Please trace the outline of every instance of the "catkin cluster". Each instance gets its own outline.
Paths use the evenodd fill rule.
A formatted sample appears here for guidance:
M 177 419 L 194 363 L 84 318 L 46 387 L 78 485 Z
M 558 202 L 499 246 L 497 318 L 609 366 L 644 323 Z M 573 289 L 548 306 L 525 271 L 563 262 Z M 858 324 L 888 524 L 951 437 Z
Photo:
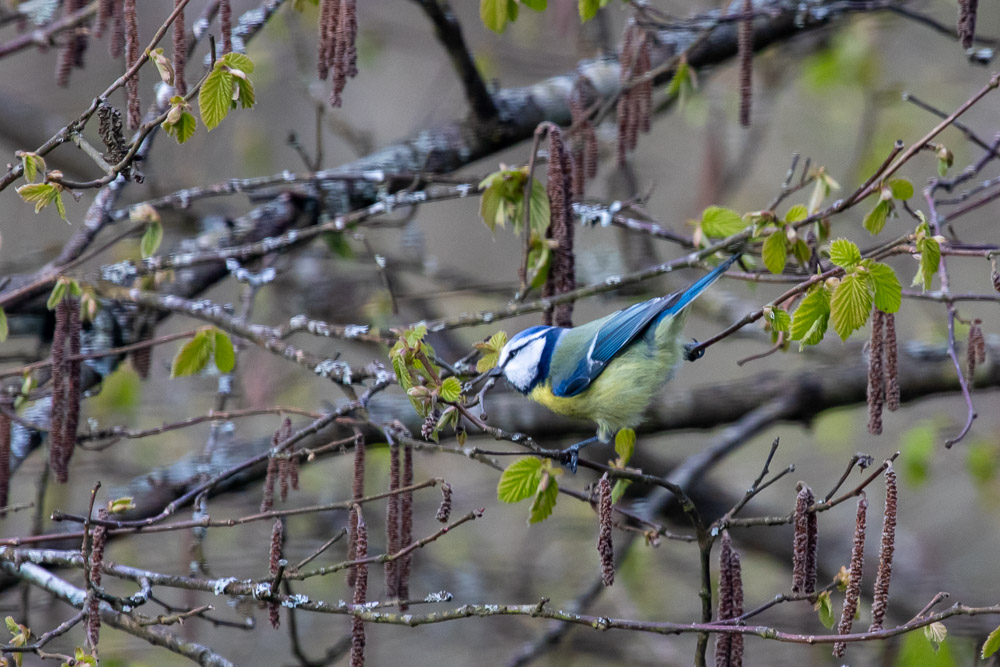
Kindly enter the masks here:
M 743 593 L 740 555 L 734 550 L 729 532 L 723 530 L 720 548 L 720 567 L 718 621 L 740 617 L 743 613 Z M 744 651 L 743 635 L 736 633 L 718 633 L 715 652 L 716 667 L 742 667 Z
M 651 68 L 650 37 L 633 22 L 629 22 L 625 29 L 619 51 L 619 58 L 621 93 L 617 109 L 618 138 L 617 147 L 617 160 L 620 167 L 625 164 L 628 152 L 636 149 L 639 132 L 648 133 L 650 129 L 652 108 L 652 78 L 635 83 L 636 79 L 648 73 Z
M 590 79 L 581 74 L 575 80 L 569 99 L 572 126 L 574 130 L 572 149 L 572 189 L 574 198 L 579 201 L 584 195 L 586 181 L 596 177 L 598 166 L 598 142 L 595 128 L 588 112 L 591 106 L 600 98 Z
M 342 106 L 342 95 L 347 79 L 355 77 L 358 72 L 356 65 L 357 56 L 356 45 L 357 27 L 356 0 L 321 0 L 317 69 L 319 78 L 324 80 L 331 75 L 333 86 L 330 98 L 331 106 L 338 107 Z
M 298 489 L 298 475 L 299 457 L 295 455 L 287 456 L 282 454 L 278 451 L 281 446 L 292 434 L 292 426 L 290 418 L 286 417 L 272 436 L 271 447 L 271 455 L 268 460 L 263 491 L 263 495 L 260 507 L 260 512 L 269 512 L 274 506 L 274 495 L 276 484 L 280 484 L 280 499 L 285 502 L 290 482 L 293 489 Z
M 71 359 L 80 353 L 81 331 L 79 300 L 68 295 L 59 301 L 55 309 L 55 325 L 51 353 L 51 415 L 49 435 L 50 441 L 50 466 L 58 482 L 65 483 L 68 479 L 68 464 L 75 448 L 82 390 L 80 377 L 81 361 Z
M 81 24 L 72 29 L 65 32 L 64 36 L 65 40 L 60 51 L 57 66 L 56 79 L 58 85 L 64 87 L 68 85 L 71 68 L 83 68 L 84 64 L 83 56 L 87 48 L 89 31 L 85 24 Z M 83 8 L 86 4 L 85 0 L 66 0 L 63 4 L 64 15 L 70 15 Z
M 867 396 L 869 414 L 868 431 L 875 436 L 881 434 L 883 426 L 883 408 L 887 407 L 891 412 L 899 408 L 900 390 L 898 379 L 898 354 L 894 315 L 885 313 L 874 308 L 871 320 L 871 333 L 869 345 L 869 358 Z
M 563 140 L 561 130 L 555 126 L 548 128 L 549 154 L 546 189 L 550 204 L 550 223 L 546 236 L 554 242 L 549 274 L 543 288 L 543 297 L 555 296 L 575 289 L 574 229 L 572 209 L 573 190 L 572 181 L 573 165 L 572 158 Z M 566 327 L 572 327 L 573 304 L 568 302 L 543 311 L 544 324 Z

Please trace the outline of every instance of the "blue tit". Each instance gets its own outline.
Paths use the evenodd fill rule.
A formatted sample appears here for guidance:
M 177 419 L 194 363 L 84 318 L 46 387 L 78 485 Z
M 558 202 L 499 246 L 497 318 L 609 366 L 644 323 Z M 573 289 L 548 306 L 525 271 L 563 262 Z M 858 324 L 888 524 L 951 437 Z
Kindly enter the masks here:
M 578 449 L 597 441 L 609 442 L 619 429 L 637 426 L 647 407 L 660 389 L 672 376 L 681 360 L 687 356 L 681 336 L 687 306 L 714 282 L 740 257 L 736 253 L 685 290 L 636 304 L 602 318 L 573 328 L 534 326 L 514 335 L 502 349 L 493 375 L 503 375 L 513 388 L 559 414 L 596 421 L 598 428 L 596 436 L 567 449 L 565 462 L 575 471 Z

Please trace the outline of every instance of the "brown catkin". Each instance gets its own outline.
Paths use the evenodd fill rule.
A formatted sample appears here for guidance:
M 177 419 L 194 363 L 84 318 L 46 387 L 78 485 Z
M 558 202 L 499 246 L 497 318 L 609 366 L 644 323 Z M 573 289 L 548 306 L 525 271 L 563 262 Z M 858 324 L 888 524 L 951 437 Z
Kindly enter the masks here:
M 739 92 L 740 96 L 739 119 L 740 125 L 744 127 L 750 127 L 750 118 L 752 98 L 753 31 L 753 0 L 744 0 L 742 7 L 743 19 L 740 23 L 738 30 Z
M 66 407 L 62 438 L 63 445 L 62 452 L 63 457 L 62 466 L 68 473 L 68 465 L 75 449 L 82 396 L 81 377 L 81 361 L 67 358 L 65 362 L 66 368 Z M 79 299 L 70 297 L 63 300 L 68 304 L 67 357 L 79 356 L 81 349 L 81 328 Z
M 352 619 L 352 637 L 350 663 L 351 667 L 364 667 L 364 652 L 366 641 L 364 621 L 355 615 Z M 353 589 L 353 605 L 364 605 L 367 600 L 367 584 L 368 576 L 367 565 L 361 564 L 356 566 L 357 570 L 355 582 Z M 367 528 L 361 515 L 359 506 L 355 505 L 353 510 L 357 518 L 356 559 L 363 559 L 367 557 L 367 547 L 368 543 Z
M 386 552 L 390 554 L 394 554 L 399 551 L 400 507 L 400 496 L 397 492 L 387 498 L 386 518 L 387 540 Z M 398 442 L 391 442 L 389 449 L 390 456 L 389 469 L 389 491 L 393 492 L 400 488 L 400 455 Z M 397 597 L 398 593 L 398 560 L 385 562 L 384 571 L 386 594 L 389 598 Z
M 126 69 L 130 68 L 138 61 L 140 52 L 138 25 L 136 6 L 136 0 L 124 0 L 123 9 L 125 24 L 125 49 Z M 137 130 L 141 122 L 141 106 L 139 94 L 139 74 L 138 69 L 125 83 L 127 98 L 127 113 L 128 127 L 133 130 Z
M 867 395 L 868 413 L 868 432 L 874 435 L 882 434 L 882 416 L 885 399 L 884 384 L 884 313 L 878 309 L 874 309 L 871 320 L 871 334 L 870 338 Z
M 957 24 L 957 31 L 963 48 L 968 49 L 972 48 L 974 42 L 978 4 L 978 0 L 959 0 L 959 14 Z
M 413 541 L 413 491 L 401 494 L 400 511 L 400 543 L 402 548 L 408 547 Z M 398 577 L 399 581 L 397 593 L 401 600 L 409 599 L 409 579 L 412 560 L 412 551 L 399 559 Z M 414 480 L 413 459 L 413 447 L 407 444 L 403 446 L 402 478 L 401 482 L 404 487 L 412 486 Z M 399 609 L 404 612 L 409 606 L 401 603 Z
M 744 611 L 744 596 L 742 582 L 741 563 L 739 554 L 733 549 L 730 557 L 731 583 L 733 594 L 733 604 L 732 617 L 740 617 Z M 731 638 L 730 657 L 729 667 L 742 667 L 744 651 L 744 638 L 742 634 L 733 634 Z
M 55 307 L 55 324 L 51 349 L 51 398 L 49 431 L 50 447 L 50 466 L 58 483 L 65 483 L 68 478 L 68 472 L 64 466 L 65 432 L 65 424 L 67 413 L 66 387 L 67 383 L 65 357 L 69 323 L 68 301 L 63 298 Z
M 233 51 L 232 36 L 232 13 L 230 0 L 221 0 L 219 6 L 220 26 L 222 38 L 222 54 L 225 55 Z
M 637 130 L 643 133 L 648 133 L 651 128 L 652 104 L 652 80 L 650 79 L 638 84 L 633 87 L 633 92 L 635 99 L 636 120 Z M 651 68 L 651 54 L 650 39 L 647 35 L 643 37 L 636 58 L 634 77 L 646 75 Z M 632 139 L 633 149 L 638 139 Z
M 885 473 L 886 487 L 885 507 L 879 558 L 879 564 L 873 593 L 872 614 L 872 622 L 869 628 L 869 632 L 882 631 L 889 598 L 889 588 L 892 570 L 897 519 L 897 491 L 896 474 L 890 463 Z
M 268 460 L 261 504 L 259 510 L 261 512 L 268 512 L 273 508 L 275 483 L 278 472 L 278 459 L 272 455 Z
M 301 461 L 301 457 L 297 455 L 292 455 L 289 460 L 289 478 L 292 490 L 299 491 L 299 476 Z
M 967 343 L 967 379 L 970 386 L 974 384 L 974 377 L 977 364 L 985 362 L 985 337 L 981 328 L 981 319 L 976 319 L 970 325 Z
M 355 433 L 354 470 L 352 484 L 352 498 L 358 500 L 364 496 L 365 454 L 365 445 L 364 436 L 359 432 Z M 355 505 L 350 511 L 348 519 L 348 543 L 347 560 L 355 560 L 357 551 L 357 535 L 358 513 Z M 352 566 L 347 569 L 346 581 L 348 586 L 353 588 L 356 580 L 357 566 Z
M 330 99 L 331 106 L 338 107 L 342 106 L 342 93 L 346 84 L 347 78 L 352 78 L 357 75 L 356 60 L 356 47 L 357 21 L 355 0 L 339 0 L 339 13 L 334 33 L 333 55 L 331 64 L 333 84 Z
M 90 558 L 90 580 L 94 587 L 100 587 L 102 579 L 102 569 L 107 536 L 107 527 L 98 524 L 92 531 L 92 546 Z M 93 648 L 97 647 L 99 639 L 100 625 L 100 600 L 91 592 L 88 601 L 88 612 L 86 632 L 86 638 L 89 645 Z M 107 508 L 100 508 L 98 512 L 97 518 L 105 522 L 109 515 Z
M 280 500 L 284 503 L 287 499 L 290 484 L 289 479 L 289 458 L 284 456 L 278 459 L 278 473 L 280 493 L 279 492 Z
M 816 501 L 811 489 L 803 483 L 799 482 L 794 515 L 793 562 L 793 577 L 792 592 L 797 593 L 809 592 L 808 568 L 809 554 L 809 533 L 810 513 L 807 509 Z
M 629 148 L 628 143 L 629 130 L 633 108 L 631 101 L 631 90 L 624 88 L 631 77 L 632 65 L 635 55 L 635 38 L 633 25 L 629 23 L 624 30 L 618 56 L 620 73 L 619 82 L 621 90 L 617 107 L 617 162 L 620 167 L 625 165 Z
M 340 0 L 320 0 L 319 32 L 317 62 L 317 72 L 320 79 L 325 80 L 328 76 L 333 63 L 336 41 L 337 24 L 340 14 Z
M 13 409 L 12 403 L 9 397 L 3 395 L 0 400 L 0 424 L 0 508 L 7 507 L 9 500 L 10 476 L 10 461 L 12 434 L 12 421 L 5 411 Z M 0 518 L 6 518 L 6 512 L 0 511 Z
M 281 566 L 283 535 L 283 521 L 279 518 L 273 523 L 269 554 L 269 572 L 272 578 L 278 574 Z M 280 622 L 280 604 L 275 601 L 268 601 L 269 621 L 273 629 L 278 629 Z
M 599 534 L 597 544 L 597 549 L 601 563 L 601 575 L 604 586 L 608 587 L 613 585 L 615 573 L 614 568 L 614 552 L 612 536 L 612 490 L 609 478 L 605 474 L 598 483 L 598 496 Z
M 109 49 L 109 54 L 113 59 L 117 59 L 122 56 L 125 44 L 125 30 L 124 7 L 123 0 L 112 0 L 113 5 L 112 10 L 112 30 L 108 45 Z
M 719 558 L 720 576 L 718 590 L 718 603 L 717 620 L 723 620 L 733 618 L 734 614 L 734 595 L 732 571 L 732 559 L 733 551 L 731 538 L 728 532 L 724 530 L 721 537 Z M 715 657 L 716 667 L 730 667 L 730 660 L 733 635 L 729 633 L 719 633 L 716 638 Z
M 885 380 L 886 408 L 891 411 L 897 411 L 900 405 L 900 389 L 898 371 L 898 345 L 894 314 L 886 314 L 884 319 L 885 323 Z
M 185 75 L 187 49 L 186 45 L 185 22 L 184 12 L 182 9 L 175 19 L 172 29 L 172 44 L 174 76 L 174 89 L 176 94 L 182 96 L 187 94 L 187 85 Z M 184 0 L 175 0 L 175 9 L 180 3 Z
M 853 622 L 858 606 L 863 569 L 865 536 L 866 528 L 866 516 L 868 505 L 866 496 L 862 493 L 857 506 L 856 525 L 846 592 L 843 608 L 838 628 L 838 634 L 850 634 Z M 847 645 L 843 642 L 834 643 L 833 653 L 834 657 L 842 658 L 845 654 Z
M 57 61 L 56 79 L 57 85 L 64 87 L 68 86 L 70 73 L 76 59 L 77 39 L 77 32 L 75 28 L 66 31 L 63 36 L 64 41 L 59 53 Z M 79 9 L 81 5 L 81 0 L 66 0 L 63 4 L 63 16 L 69 16 Z
M 95 26 L 94 35 L 98 39 L 102 38 L 113 16 L 115 0 L 99 0 L 98 13 Z
M 548 131 L 549 143 L 549 156 L 546 191 L 550 204 L 550 224 L 546 235 L 557 244 L 553 250 L 549 274 L 546 285 L 549 296 L 562 294 L 575 289 L 574 228 L 572 210 L 572 160 L 563 140 L 561 130 L 553 125 Z M 563 327 L 572 327 L 573 303 L 564 303 L 557 306 L 552 311 L 554 324 Z
M 438 522 L 445 523 L 449 521 L 452 508 L 452 495 L 453 491 L 451 486 L 448 482 L 443 482 L 441 487 L 442 495 L 442 500 L 435 517 Z

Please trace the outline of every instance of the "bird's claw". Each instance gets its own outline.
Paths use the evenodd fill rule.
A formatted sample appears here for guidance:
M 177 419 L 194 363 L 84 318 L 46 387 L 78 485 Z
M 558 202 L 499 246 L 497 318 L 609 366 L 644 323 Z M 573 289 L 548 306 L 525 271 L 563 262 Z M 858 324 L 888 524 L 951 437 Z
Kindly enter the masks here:
M 561 451 L 560 463 L 568 469 L 571 473 L 575 474 L 577 470 L 579 458 L 579 445 L 574 445 Z
M 687 361 L 694 361 L 700 358 L 704 355 L 704 349 L 698 349 L 699 344 L 697 340 L 693 339 L 691 340 L 693 341 L 684 345 L 684 359 Z

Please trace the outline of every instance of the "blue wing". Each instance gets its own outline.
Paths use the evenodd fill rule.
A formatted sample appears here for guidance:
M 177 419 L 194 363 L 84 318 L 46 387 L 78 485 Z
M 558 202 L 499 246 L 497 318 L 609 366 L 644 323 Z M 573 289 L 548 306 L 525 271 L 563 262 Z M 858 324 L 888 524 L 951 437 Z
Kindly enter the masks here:
M 739 255 L 733 255 L 688 288 L 670 295 L 639 303 L 609 316 L 594 335 L 587 351 L 571 374 L 552 388 L 555 396 L 568 397 L 576 396 L 587 389 L 606 367 L 610 361 L 646 331 L 649 326 L 667 316 L 679 313 L 716 280 L 738 259 Z

